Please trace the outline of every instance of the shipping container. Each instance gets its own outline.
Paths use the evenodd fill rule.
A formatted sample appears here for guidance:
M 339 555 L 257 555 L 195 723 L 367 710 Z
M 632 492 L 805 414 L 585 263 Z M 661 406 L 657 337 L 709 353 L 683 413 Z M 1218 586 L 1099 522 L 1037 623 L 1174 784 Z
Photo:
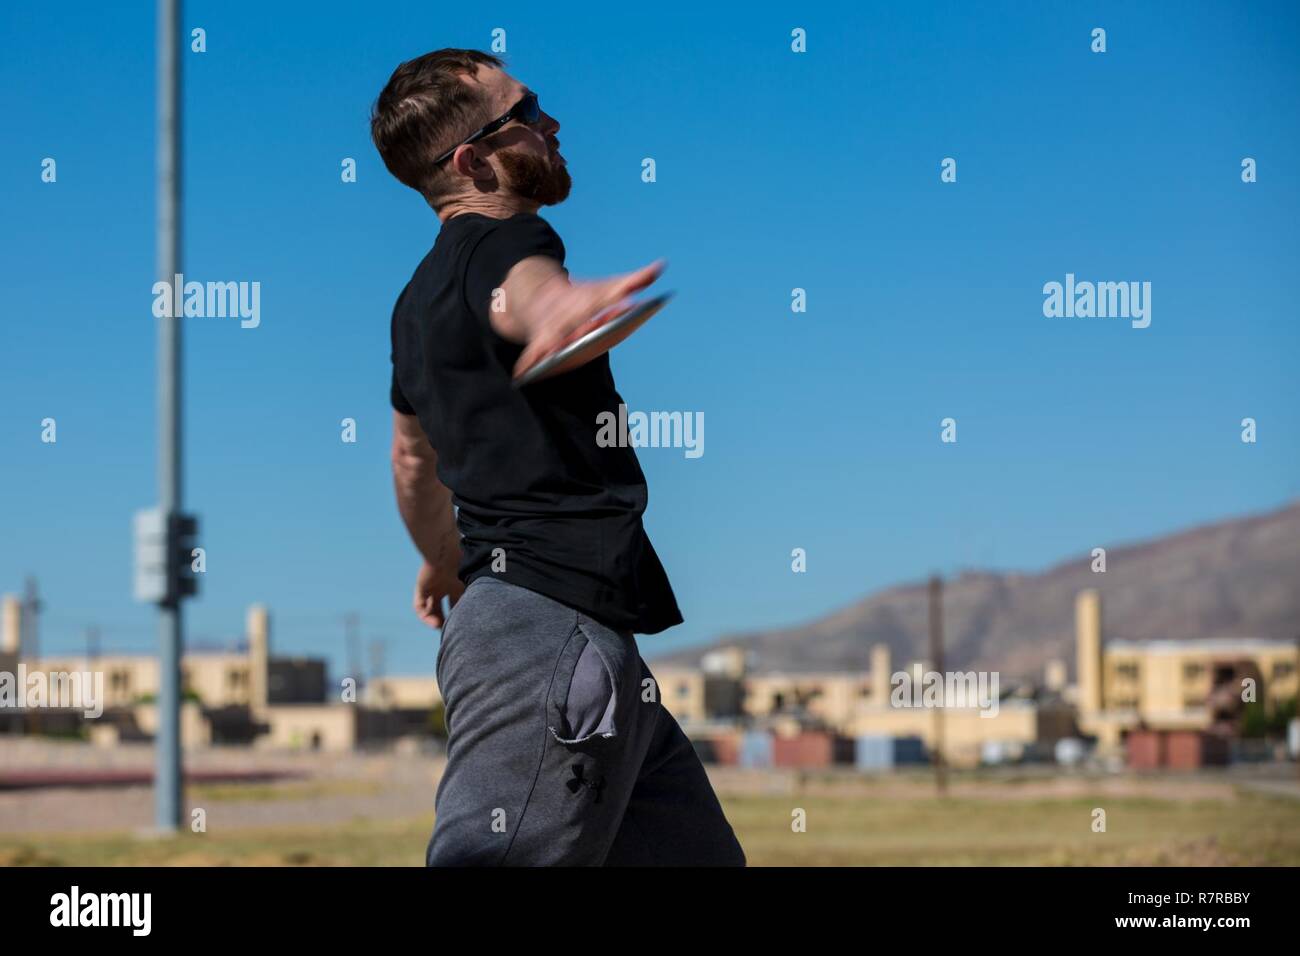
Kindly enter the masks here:
M 1156 731 L 1146 730 L 1134 730 L 1128 734 L 1126 742 L 1127 764 L 1132 769 L 1143 770 L 1154 769 L 1164 766 L 1166 762 L 1165 751 L 1165 736 Z
M 854 741 L 823 731 L 806 731 L 791 737 L 774 737 L 773 742 L 773 764 L 778 767 L 818 768 L 829 767 L 836 764 L 851 764 L 854 759 Z
M 735 733 L 720 733 L 712 736 L 713 754 L 716 763 L 730 766 L 735 765 L 739 762 L 740 748 L 740 736 Z
M 1065 766 L 1080 766 L 1084 761 L 1087 754 L 1086 744 L 1080 738 L 1066 737 L 1057 741 L 1054 748 L 1054 756 L 1056 763 Z
M 765 731 L 751 731 L 743 734 L 740 740 L 739 761 L 740 766 L 750 768 L 769 768 L 773 766 L 773 739 L 771 734 Z
M 1229 747 L 1226 738 L 1197 731 L 1174 731 L 1168 733 L 1165 752 L 1167 765 L 1172 769 L 1188 770 L 1207 766 L 1226 765 L 1228 761 Z
M 922 738 L 914 736 L 898 737 L 893 739 L 893 761 L 896 766 L 928 764 L 930 760 Z
M 858 770 L 866 772 L 879 772 L 891 770 L 894 765 L 895 741 L 891 737 L 880 735 L 859 735 L 855 742 L 855 765 Z

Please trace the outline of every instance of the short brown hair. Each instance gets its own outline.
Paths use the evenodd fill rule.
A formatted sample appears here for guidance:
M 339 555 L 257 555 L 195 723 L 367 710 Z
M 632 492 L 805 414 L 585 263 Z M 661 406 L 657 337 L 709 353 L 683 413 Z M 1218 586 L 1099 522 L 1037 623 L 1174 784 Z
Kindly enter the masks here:
M 399 65 L 380 94 L 371 111 L 371 136 L 388 170 L 404 184 L 420 192 L 432 207 L 447 194 L 451 181 L 445 166 L 435 167 L 432 160 L 490 121 L 488 101 L 477 87 L 460 79 L 465 74 L 474 74 L 479 64 L 500 68 L 504 62 L 492 55 L 475 50 L 439 49 Z

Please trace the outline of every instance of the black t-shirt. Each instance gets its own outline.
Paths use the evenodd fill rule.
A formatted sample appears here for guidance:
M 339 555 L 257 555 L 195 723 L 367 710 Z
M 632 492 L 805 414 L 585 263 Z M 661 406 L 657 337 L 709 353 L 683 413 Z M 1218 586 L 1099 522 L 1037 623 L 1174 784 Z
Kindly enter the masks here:
M 489 325 L 492 297 L 517 261 L 540 254 L 564 263 L 565 249 L 556 232 L 537 215 L 519 214 L 504 220 L 464 213 L 444 222 L 433 246 L 398 299 L 392 315 L 393 408 L 416 416 L 438 454 L 438 476 L 453 494 L 462 541 L 461 579 L 466 583 L 489 574 L 557 599 L 617 629 L 653 634 L 683 621 L 670 585 L 642 524 L 648 489 L 633 448 L 597 446 L 598 414 L 617 411 L 620 404 L 606 355 L 561 375 L 516 390 L 511 383 L 512 369 L 523 348 L 502 338 Z

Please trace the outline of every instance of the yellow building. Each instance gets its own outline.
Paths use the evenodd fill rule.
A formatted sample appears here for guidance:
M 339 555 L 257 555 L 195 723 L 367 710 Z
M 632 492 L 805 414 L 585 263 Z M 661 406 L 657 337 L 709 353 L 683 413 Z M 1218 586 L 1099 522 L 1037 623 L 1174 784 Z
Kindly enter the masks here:
M 873 684 L 869 674 L 858 672 L 817 672 L 788 674 L 776 672 L 746 676 L 743 712 L 751 718 L 759 718 L 790 709 L 801 712 L 831 728 L 848 728 L 862 708 L 873 703 Z
M 1060 722 L 1052 712 L 1047 713 L 1033 700 L 992 698 L 986 706 L 955 706 L 931 707 L 901 706 L 894 688 L 902 675 L 893 671 L 888 647 L 879 643 L 872 650 L 871 692 L 859 696 L 849 719 L 840 728 L 850 736 L 918 737 L 928 751 L 940 750 L 946 763 L 957 766 L 973 766 L 979 763 L 988 745 L 996 745 L 1005 752 L 1015 754 L 1041 740 L 1053 740 L 1062 735 Z M 931 668 L 928 661 L 913 661 L 906 670 L 912 682 L 920 683 Z M 998 686 L 987 680 L 985 690 L 996 690 Z
M 978 763 L 987 744 L 997 744 L 1013 753 L 1043 739 L 1055 740 L 1073 728 L 1054 711 L 1047 714 L 1032 700 L 1000 700 L 990 707 L 944 707 L 939 715 L 933 707 L 901 706 L 894 698 L 895 675 L 888 646 L 880 643 L 871 649 L 869 672 L 742 673 L 736 678 L 743 690 L 742 715 L 751 722 L 767 726 L 780 735 L 797 733 L 803 727 L 818 726 L 846 736 L 870 735 L 920 738 L 927 749 L 934 749 L 942 732 L 944 758 L 952 764 L 967 765 Z M 684 724 L 702 725 L 719 715 L 708 706 L 705 689 L 707 676 L 702 669 L 655 667 L 666 707 Z M 908 667 L 909 676 L 918 681 L 930 668 L 926 661 L 914 661 Z
M 706 703 L 705 676 L 702 670 L 689 667 L 656 666 L 651 668 L 658 687 L 661 702 L 680 723 L 700 723 L 709 719 Z
M 941 731 L 943 743 L 941 749 L 946 763 L 956 766 L 973 766 L 979 763 L 987 745 L 996 744 L 1013 754 L 1047 737 L 1041 722 L 1042 713 L 1038 703 L 1025 700 L 1004 700 L 994 709 L 985 710 L 977 707 L 913 708 L 889 707 L 860 709 L 845 730 L 850 736 L 869 735 L 896 737 L 920 737 L 928 751 L 933 749 Z
M 266 643 L 269 625 L 266 609 L 254 605 L 249 614 L 249 654 L 230 652 L 206 652 L 185 654 L 181 664 L 183 693 L 210 708 L 231 707 L 251 707 L 259 690 L 265 702 L 267 660 Z M 55 655 L 24 661 L 29 672 L 102 672 L 104 676 L 104 709 L 126 709 L 155 698 L 159 688 L 159 667 L 157 658 L 151 655 L 111 654 L 91 658 L 84 655 Z M 16 665 L 23 625 L 24 611 L 18 598 L 6 595 L 0 607 L 0 670 L 13 670 L 4 666 L 4 654 L 9 653 Z
M 355 748 L 364 738 L 359 721 L 363 710 L 356 706 L 342 703 L 317 704 L 273 705 L 267 710 L 266 733 L 256 737 L 255 746 L 260 749 L 285 750 L 316 750 L 345 751 Z
M 893 697 L 895 675 L 886 645 L 872 647 L 869 672 L 745 673 L 740 650 L 724 648 L 711 654 L 730 663 L 725 676 L 742 689 L 741 715 L 783 733 L 813 724 L 842 734 L 921 738 L 929 750 L 941 739 L 945 759 L 956 764 L 976 763 L 989 744 L 1009 753 L 1033 744 L 1048 744 L 1077 733 L 1096 737 L 1103 750 L 1118 749 L 1128 731 L 1140 727 L 1161 730 L 1189 729 L 1234 732 L 1246 698 L 1258 700 L 1270 709 L 1300 692 L 1300 648 L 1289 642 L 1247 638 L 1102 642 L 1102 602 L 1097 590 L 1079 592 L 1074 607 L 1076 638 L 1075 683 L 1067 687 L 1065 662 L 1050 660 L 1038 701 L 1013 695 L 989 707 L 945 707 L 901 706 Z M 699 668 L 656 668 L 665 705 L 681 721 L 699 725 L 720 715 L 710 702 L 709 679 L 722 679 Z M 924 661 L 910 663 L 908 671 L 914 681 L 930 669 Z
M 431 711 L 443 702 L 435 677 L 431 675 L 397 675 L 370 679 L 366 683 L 363 696 L 364 703 L 368 706 L 390 709 Z
M 6 596 L 0 606 L 0 672 L 15 673 L 21 653 L 20 645 L 22 622 L 22 605 L 16 597 Z
M 390 677 L 370 681 L 359 702 L 345 697 L 342 687 L 335 694 L 326 684 L 324 660 L 305 658 L 278 658 L 271 656 L 270 613 L 264 605 L 250 606 L 246 622 L 247 652 L 187 653 L 181 663 L 183 696 L 181 736 L 184 747 L 206 746 L 214 742 L 254 742 L 258 747 L 348 750 L 361 742 L 426 728 L 423 721 L 409 717 L 412 711 L 429 712 L 440 699 L 434 677 Z M 151 737 L 158 726 L 155 699 L 159 689 L 159 663 L 155 656 L 112 654 L 94 657 L 63 655 L 23 661 L 28 672 L 103 672 L 103 717 L 91 721 L 91 740 L 109 746 L 128 738 Z M 16 597 L 6 596 L 0 604 L 0 670 L 16 671 L 22 641 L 23 607 Z M 406 720 L 390 719 L 395 713 L 406 711 Z
M 1249 638 L 1229 638 L 1206 640 L 1102 641 L 1102 604 L 1099 592 L 1089 589 L 1078 594 L 1074 608 L 1076 636 L 1075 685 L 1066 687 L 1064 662 L 1051 660 L 1045 670 L 1046 705 L 1023 699 L 1002 699 L 994 709 L 942 707 L 943 752 L 954 763 L 974 763 L 988 743 L 1014 748 L 1054 741 L 1077 731 L 1097 738 L 1103 749 L 1118 748 L 1129 730 L 1141 727 L 1159 730 L 1233 728 L 1243 706 L 1243 693 L 1271 708 L 1300 692 L 1300 650 L 1295 643 Z M 940 732 L 934 707 L 898 707 L 890 697 L 894 679 L 888 647 L 879 644 L 872 651 L 869 673 L 749 674 L 744 677 L 744 713 L 751 718 L 770 719 L 781 712 L 803 714 L 833 730 L 850 735 L 918 736 L 932 749 Z M 694 689 L 686 699 L 700 720 L 710 715 Z M 674 672 L 675 685 L 694 688 L 687 675 Z M 913 662 L 907 669 L 915 675 L 929 670 L 926 662 Z M 679 698 L 665 696 L 671 710 Z M 1073 714 L 1064 704 L 1073 702 Z
M 1300 651 L 1294 643 L 1250 638 L 1195 640 L 1112 641 L 1102 645 L 1102 601 L 1097 590 L 1082 591 L 1076 598 L 1076 683 L 1074 697 L 1081 731 L 1096 737 L 1103 748 L 1118 748 L 1125 734 L 1138 726 L 1156 730 L 1206 730 L 1219 723 L 1227 727 L 1237 718 L 1246 699 L 1258 700 L 1271 710 L 1281 701 L 1296 697 L 1300 684 Z

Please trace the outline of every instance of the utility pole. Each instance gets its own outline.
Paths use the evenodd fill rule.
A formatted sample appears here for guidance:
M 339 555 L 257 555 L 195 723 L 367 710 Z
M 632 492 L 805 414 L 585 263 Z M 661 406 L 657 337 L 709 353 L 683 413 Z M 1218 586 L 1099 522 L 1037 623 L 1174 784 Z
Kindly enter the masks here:
M 360 659 L 360 615 L 356 612 L 347 612 L 344 616 L 345 638 L 345 645 L 348 673 L 356 682 L 359 690 L 362 683 L 362 667 Z
M 181 666 L 183 647 L 183 598 L 196 592 L 196 581 L 189 573 L 188 553 L 198 526 L 195 518 L 182 513 L 182 428 L 181 251 L 181 125 L 180 0 L 157 0 L 156 227 L 157 278 L 172 287 L 171 306 L 157 321 L 158 507 L 136 516 L 136 596 L 158 604 L 159 680 L 155 750 L 155 825 L 159 832 L 173 832 L 180 828 L 182 815 L 182 755 L 180 733 Z
M 383 674 L 385 663 L 386 641 L 381 638 L 375 638 L 370 641 L 368 646 L 370 679 L 376 681 L 376 690 L 380 688 L 378 681 Z M 376 701 L 380 706 L 384 705 L 387 701 Z
M 86 630 L 85 634 L 86 642 L 86 647 L 87 669 L 93 668 L 95 660 L 96 662 L 100 655 L 100 632 L 98 627 L 94 625 L 90 625 Z
M 23 605 L 23 626 L 21 630 L 19 650 L 20 656 L 34 662 L 40 658 L 39 623 L 39 615 L 45 604 L 40 600 L 38 583 L 34 575 L 30 575 L 25 579 Z
M 39 615 L 44 606 L 39 596 L 38 584 L 34 575 L 28 575 L 25 581 L 24 590 L 22 623 L 19 639 L 19 657 L 30 661 L 33 668 L 39 667 L 40 649 Z M 28 725 L 33 735 L 40 735 L 42 723 L 40 709 L 34 709 L 30 712 Z
M 944 751 L 944 708 L 947 683 L 944 669 L 942 619 L 942 580 L 937 574 L 931 577 L 929 584 L 929 636 L 932 665 L 941 682 L 938 703 L 933 712 L 933 732 L 934 744 L 932 756 L 938 796 L 946 796 L 947 784 Z

